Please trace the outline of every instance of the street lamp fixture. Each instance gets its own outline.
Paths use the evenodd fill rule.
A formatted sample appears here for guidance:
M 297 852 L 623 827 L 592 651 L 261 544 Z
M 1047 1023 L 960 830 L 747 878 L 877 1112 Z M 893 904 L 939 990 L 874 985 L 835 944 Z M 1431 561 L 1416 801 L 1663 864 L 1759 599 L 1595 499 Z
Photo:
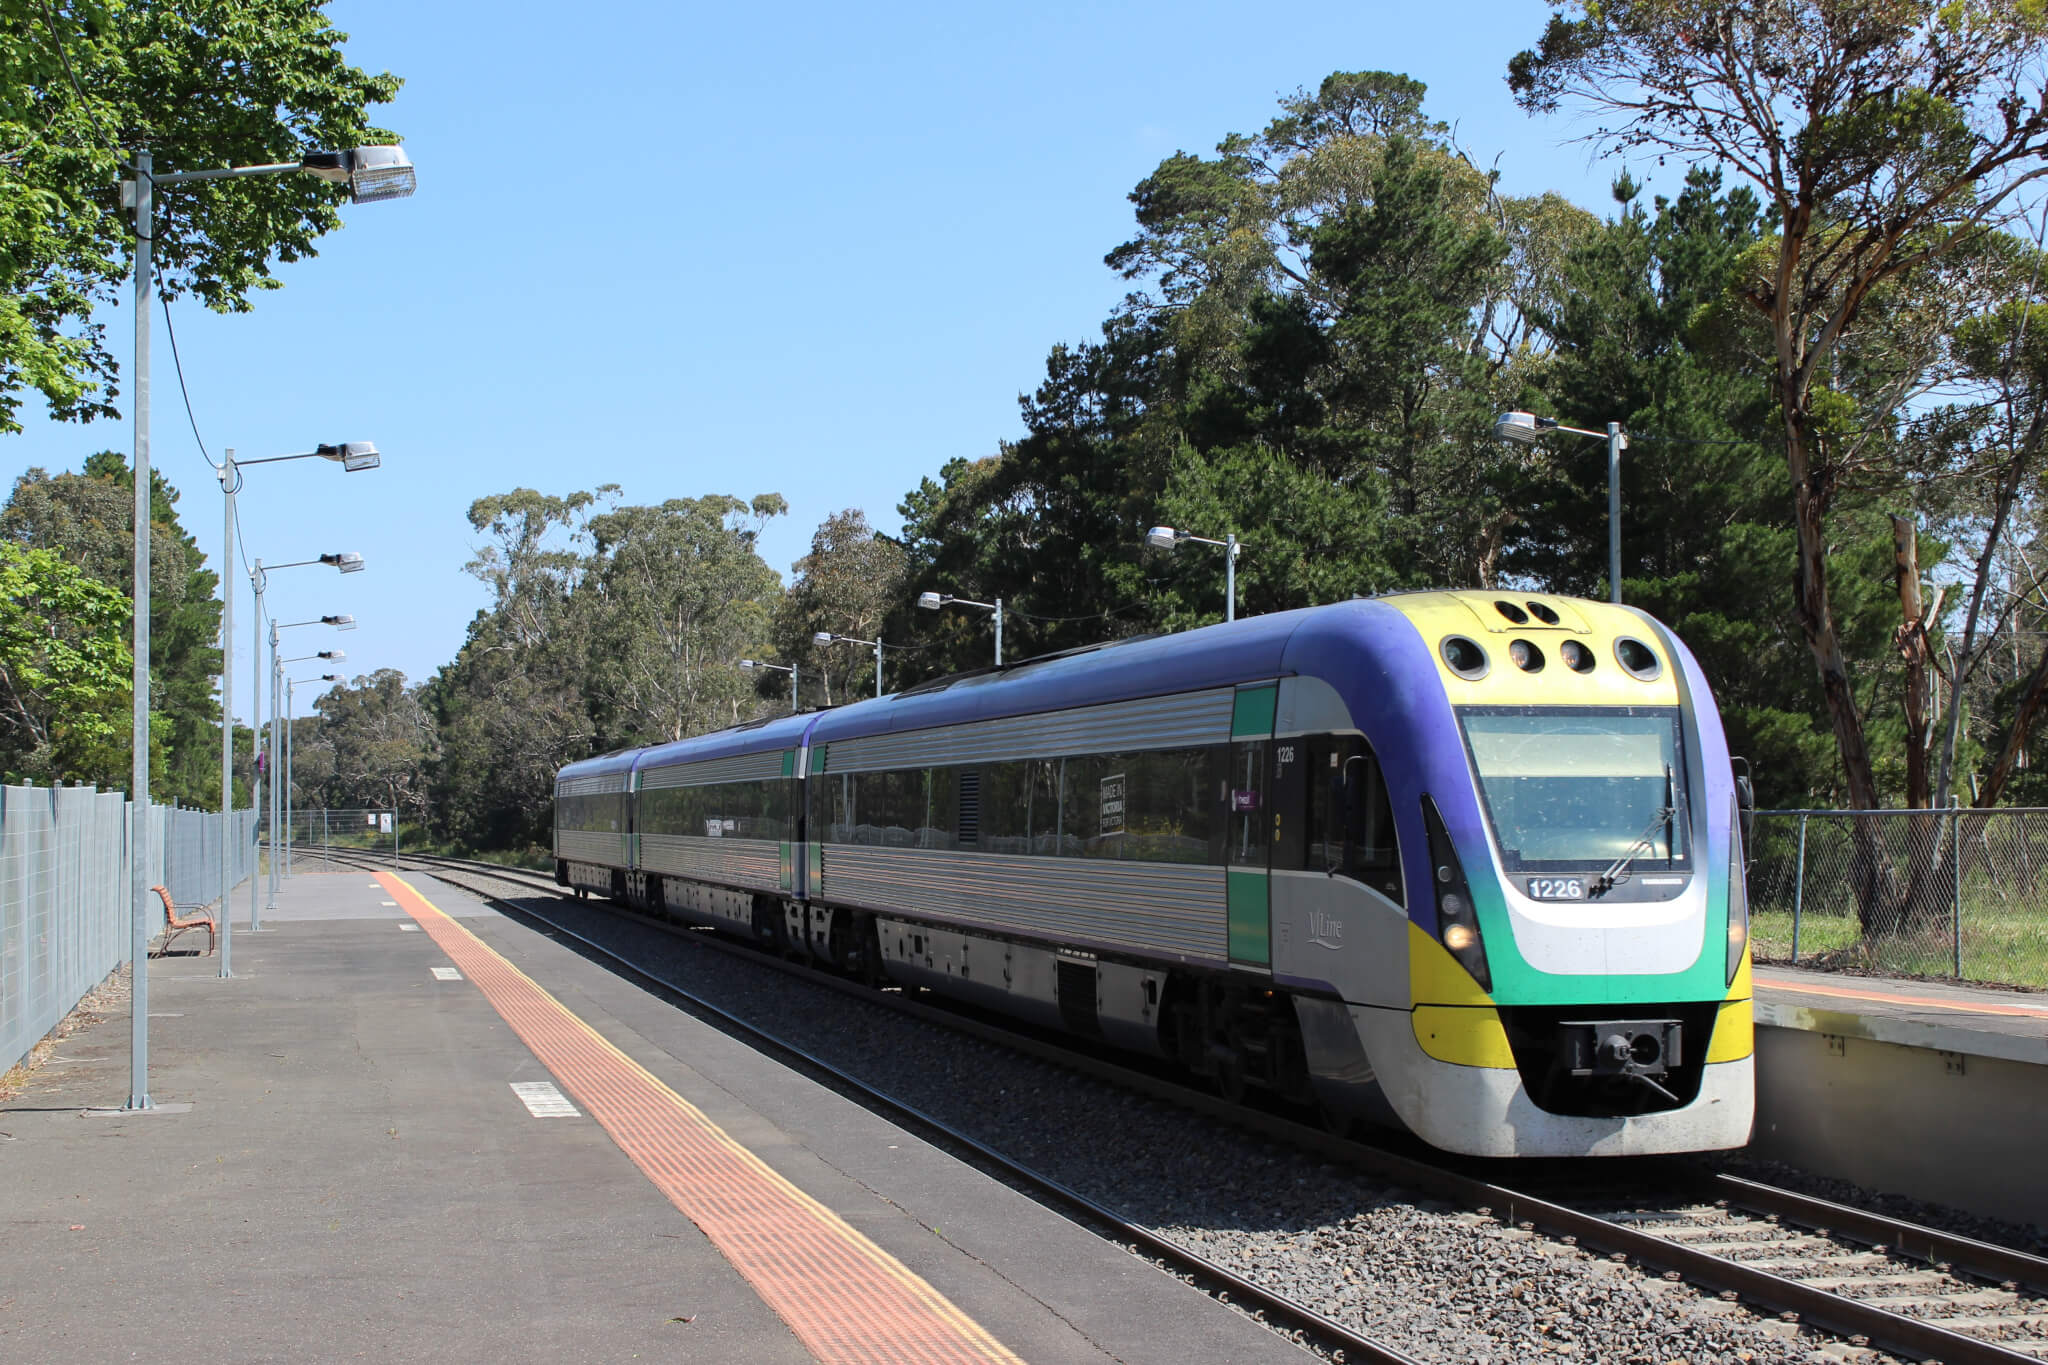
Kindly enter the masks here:
M 340 552 L 320 555 L 318 562 L 336 567 L 341 573 L 348 574 L 362 571 L 366 564 L 361 554 L 354 552 Z
M 320 623 L 332 626 L 342 631 L 352 631 L 358 628 L 354 616 L 347 614 L 342 615 L 324 616 L 320 618 Z
M 740 669 L 751 671 L 758 670 L 788 672 L 791 677 L 791 709 L 793 715 L 797 713 L 799 703 L 798 699 L 799 679 L 798 669 L 795 665 L 784 666 L 751 659 L 743 659 L 737 662 Z
M 878 638 L 872 641 L 849 636 L 835 634 L 831 632 L 820 631 L 814 634 L 813 639 L 815 644 L 823 646 L 839 643 L 854 644 L 873 648 L 875 652 L 876 668 L 876 699 L 883 697 L 883 642 Z
M 1243 545 L 1233 533 L 1228 533 L 1225 539 L 1220 541 L 1196 536 L 1169 526 L 1154 526 L 1148 530 L 1144 541 L 1148 548 L 1171 552 L 1184 542 L 1190 542 L 1221 547 L 1226 550 L 1226 624 L 1235 620 L 1235 566 Z
M 991 604 L 931 591 L 921 592 L 917 600 L 917 606 L 921 609 L 936 611 L 948 605 L 962 605 L 994 612 L 995 663 L 999 668 L 1003 662 L 1003 631 L 1004 611 L 1002 599 L 998 596 Z
M 133 542 L 130 847 L 145 850 L 149 845 L 150 804 L 150 626 L 151 584 L 150 349 L 157 231 L 156 196 L 161 191 L 200 181 L 305 172 L 345 183 L 354 202 L 364 203 L 409 195 L 417 185 L 413 169 L 401 146 L 378 146 L 306 153 L 297 162 L 156 174 L 151 147 L 136 148 L 132 162 L 133 178 L 120 182 L 121 206 L 132 210 L 135 229 L 132 386 L 133 456 Z M 143 1111 L 154 1107 L 148 1092 L 148 1040 L 147 947 L 158 916 L 152 901 L 148 858 L 131 858 L 131 1085 L 126 1110 Z M 221 915 L 223 927 L 220 975 L 229 975 L 226 892 L 224 888 Z M 223 689 L 223 747 L 231 766 L 232 723 Z M 232 490 L 238 481 L 230 458 L 221 470 L 224 489 Z M 223 656 L 230 652 L 227 614 L 223 612 Z M 232 528 L 223 564 L 232 560 Z M 227 841 L 222 840 L 222 867 L 228 866 Z M 223 822 L 230 813 L 224 800 Z
M 378 468 L 381 463 L 381 456 L 372 442 L 363 441 L 321 445 L 315 453 L 322 458 L 342 464 L 346 473 Z
M 347 185 L 353 203 L 362 204 L 407 197 L 416 191 L 415 169 L 401 146 L 367 146 L 344 151 L 320 151 L 309 153 L 294 167 L 327 181 Z
M 1622 601 L 1620 551 L 1620 455 L 1629 442 L 1619 422 L 1608 422 L 1604 432 L 1564 426 L 1555 418 L 1542 417 L 1527 411 L 1512 411 L 1499 415 L 1492 431 L 1498 440 L 1531 445 L 1553 430 L 1606 440 L 1608 459 L 1608 531 L 1610 600 L 1618 605 Z

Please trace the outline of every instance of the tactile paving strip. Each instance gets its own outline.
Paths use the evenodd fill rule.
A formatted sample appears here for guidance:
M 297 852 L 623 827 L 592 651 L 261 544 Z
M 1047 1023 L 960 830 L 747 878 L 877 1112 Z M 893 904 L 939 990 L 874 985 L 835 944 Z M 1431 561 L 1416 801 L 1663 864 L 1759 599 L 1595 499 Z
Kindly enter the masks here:
M 378 872 L 378 879 L 478 988 L 544 1065 L 676 1207 L 693 1221 L 820 1361 L 832 1365 L 954 1365 L 959 1362 L 1022 1362 L 933 1287 L 754 1155 L 394 873 Z

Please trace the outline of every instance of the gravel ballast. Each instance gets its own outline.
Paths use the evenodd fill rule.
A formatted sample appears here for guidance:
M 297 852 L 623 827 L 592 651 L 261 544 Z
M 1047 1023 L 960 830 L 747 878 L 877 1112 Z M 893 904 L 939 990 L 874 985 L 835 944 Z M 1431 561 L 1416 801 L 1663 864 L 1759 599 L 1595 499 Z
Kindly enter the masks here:
M 1478 1364 L 1554 1359 L 1659 1365 L 1669 1362 L 1812 1362 L 1842 1359 L 1842 1346 L 1644 1271 L 1401 1189 L 1046 1062 L 808 984 L 797 978 L 577 902 L 540 897 L 529 888 L 505 882 L 503 893 L 680 987 L 957 1128 L 1238 1274 L 1421 1360 Z

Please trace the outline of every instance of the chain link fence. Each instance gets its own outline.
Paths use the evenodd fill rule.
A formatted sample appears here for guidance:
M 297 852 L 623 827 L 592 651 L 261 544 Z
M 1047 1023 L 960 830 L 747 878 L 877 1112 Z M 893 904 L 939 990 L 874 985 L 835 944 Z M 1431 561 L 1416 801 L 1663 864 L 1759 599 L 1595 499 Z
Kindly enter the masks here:
M 293 811 L 288 819 L 280 821 L 279 863 L 286 876 L 361 870 L 336 861 L 335 855 L 368 853 L 397 862 L 400 837 L 396 813 L 388 808 L 319 809 Z M 266 812 L 260 836 L 267 859 L 269 849 L 270 827 Z
M 1782 810 L 1756 812 L 1749 870 L 1753 950 L 1757 960 L 1844 971 L 1940 978 L 2048 989 L 2048 808 L 1865 811 Z
M 95 986 L 130 956 L 134 907 L 130 871 L 130 808 L 124 794 L 85 787 L 47 788 L 0 786 L 0 1075 L 10 1069 Z M 219 814 L 154 806 L 151 811 L 147 857 L 151 884 L 165 885 L 178 905 L 214 903 L 219 899 L 222 820 Z M 234 811 L 226 824 L 233 882 L 248 878 L 254 863 L 255 812 Z M 152 937 L 162 928 L 161 909 L 151 897 Z

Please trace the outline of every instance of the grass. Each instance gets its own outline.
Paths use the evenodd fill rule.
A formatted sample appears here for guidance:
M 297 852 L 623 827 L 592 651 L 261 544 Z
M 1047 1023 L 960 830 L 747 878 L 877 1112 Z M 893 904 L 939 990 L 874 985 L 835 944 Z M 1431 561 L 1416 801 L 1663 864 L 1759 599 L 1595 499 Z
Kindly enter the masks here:
M 1854 914 L 1804 912 L 1799 923 L 1799 965 L 1879 972 L 1890 975 L 1956 978 L 1953 920 L 1919 933 L 1880 936 L 1865 940 Z M 1962 914 L 1961 981 L 2048 990 L 2048 907 L 2009 905 L 1993 896 L 1987 900 L 1966 895 Z M 1789 910 L 1754 910 L 1751 925 L 1753 950 L 1758 961 L 1791 962 L 1793 918 Z

